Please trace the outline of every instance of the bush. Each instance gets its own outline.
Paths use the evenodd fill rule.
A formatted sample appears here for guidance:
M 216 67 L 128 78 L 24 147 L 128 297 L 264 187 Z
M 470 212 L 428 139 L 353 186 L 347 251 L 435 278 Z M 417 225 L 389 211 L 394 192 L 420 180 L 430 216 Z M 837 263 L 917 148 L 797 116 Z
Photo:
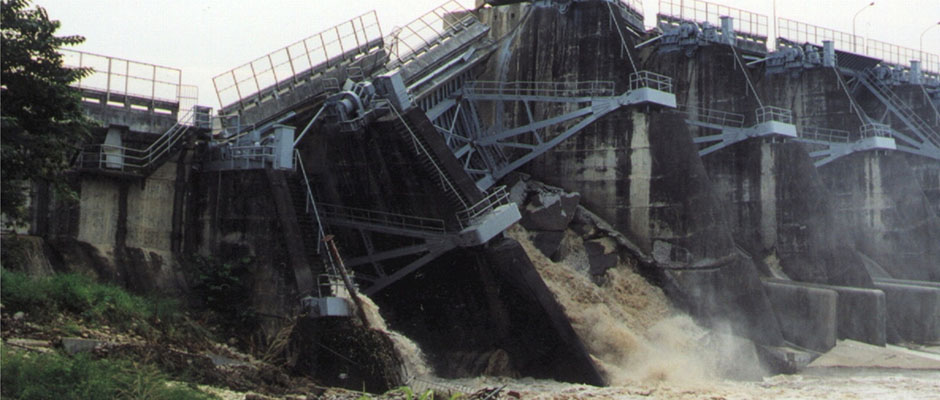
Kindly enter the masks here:
M 7 398 L 25 399 L 54 399 L 59 400 L 82 399 L 144 399 L 165 400 L 188 399 L 211 399 L 215 397 L 182 384 L 168 382 L 167 377 L 152 366 L 138 364 L 124 359 L 112 360 L 108 359 L 94 360 L 87 354 L 80 354 L 74 357 L 69 357 L 55 353 L 40 354 L 12 351 L 3 345 L 0 372 L 0 394 Z

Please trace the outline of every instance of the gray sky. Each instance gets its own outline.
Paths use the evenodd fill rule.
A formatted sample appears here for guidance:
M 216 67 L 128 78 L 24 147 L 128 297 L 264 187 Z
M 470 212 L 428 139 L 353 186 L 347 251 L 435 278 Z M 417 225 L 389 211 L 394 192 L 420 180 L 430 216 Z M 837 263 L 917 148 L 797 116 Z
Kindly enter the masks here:
M 233 0 L 33 0 L 47 9 L 51 17 L 62 22 L 61 34 L 82 34 L 88 40 L 74 49 L 182 69 L 183 83 L 199 86 L 201 104 L 219 108 L 212 84 L 213 77 L 280 48 L 371 10 L 376 10 L 384 33 L 390 32 L 393 27 L 403 25 L 440 4 L 443 0 L 402 0 L 396 1 L 362 0 L 329 1 L 323 0 L 277 0 L 255 1 Z M 930 28 L 923 37 L 924 51 L 940 55 L 940 26 L 933 26 L 940 22 L 940 0 L 876 0 L 876 4 L 858 14 L 856 27 L 858 35 L 918 50 L 920 34 Z M 853 15 L 871 0 L 778 0 L 776 16 L 851 33 Z M 773 0 L 721 0 L 716 3 L 766 15 L 772 28 Z M 658 0 L 644 0 L 643 4 L 647 27 L 653 25 L 659 4 Z M 465 7 L 473 7 L 473 0 L 460 0 Z

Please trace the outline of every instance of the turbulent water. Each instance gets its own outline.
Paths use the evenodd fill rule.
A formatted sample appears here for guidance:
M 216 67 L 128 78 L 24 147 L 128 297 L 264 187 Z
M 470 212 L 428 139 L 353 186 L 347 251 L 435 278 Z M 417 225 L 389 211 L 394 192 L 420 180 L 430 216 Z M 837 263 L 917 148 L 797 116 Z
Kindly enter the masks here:
M 703 329 L 686 315 L 672 309 L 664 293 L 634 272 L 630 265 L 620 265 L 608 271 L 604 284 L 593 283 L 587 275 L 587 260 L 580 237 L 569 235 L 565 241 L 568 254 L 562 262 L 554 263 L 535 248 L 524 229 L 515 227 L 507 233 L 522 244 L 543 279 L 563 307 L 573 326 L 611 386 L 597 387 L 543 380 L 484 377 L 455 380 L 435 379 L 418 346 L 406 337 L 388 329 L 371 299 L 363 298 L 370 325 L 389 334 L 404 361 L 402 374 L 413 387 L 457 388 L 465 392 L 485 387 L 503 387 L 502 393 L 526 399 L 788 399 L 940 399 L 940 355 L 897 348 L 884 348 L 853 342 L 844 342 L 800 374 L 768 376 L 762 371 L 751 343 L 716 329 Z
M 417 344 L 407 337 L 395 331 L 389 330 L 384 318 L 379 314 L 379 308 L 371 299 L 364 295 L 360 294 L 365 314 L 370 328 L 384 332 L 392 341 L 396 350 L 402 358 L 401 375 L 406 383 L 421 377 L 428 377 L 432 375 L 432 370 L 428 365 L 425 356 Z

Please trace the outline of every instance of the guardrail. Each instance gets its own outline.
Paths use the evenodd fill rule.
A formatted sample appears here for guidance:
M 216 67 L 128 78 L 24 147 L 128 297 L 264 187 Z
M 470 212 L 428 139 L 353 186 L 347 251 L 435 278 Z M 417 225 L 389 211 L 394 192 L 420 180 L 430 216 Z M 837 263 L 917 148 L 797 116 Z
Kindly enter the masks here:
M 464 210 L 460 211 L 456 215 L 462 229 L 472 225 L 477 218 L 490 212 L 494 209 L 500 206 L 510 204 L 509 198 L 509 194 L 506 190 L 506 186 L 500 186 L 495 188 L 485 197 L 478 202 Z
M 184 114 L 182 120 L 169 129 L 146 148 L 141 149 L 105 144 L 86 146 L 79 155 L 77 162 L 78 168 L 110 170 L 135 173 L 143 173 L 152 167 L 171 151 L 174 146 L 184 138 L 186 133 L 196 122 L 202 118 L 200 109 L 194 108 Z
M 298 41 L 219 75 L 213 78 L 213 84 L 221 107 L 236 103 L 243 104 L 248 100 L 261 100 L 269 90 L 282 91 L 326 69 L 370 51 L 383 45 L 383 35 L 375 11 L 371 11 L 304 39 Z
M 565 82 L 537 81 L 517 81 L 513 82 L 491 81 L 470 81 L 463 88 L 465 94 L 472 95 L 496 95 L 536 97 L 608 97 L 616 95 L 614 81 L 587 81 Z
M 933 54 L 872 39 L 869 39 L 865 48 L 866 54 L 872 57 L 879 58 L 886 62 L 899 65 L 910 67 L 910 60 L 920 60 L 922 71 L 929 72 L 940 73 L 940 56 Z
M 825 128 L 810 126 L 803 126 L 799 131 L 799 137 L 806 139 L 814 140 L 831 143 L 848 143 L 850 140 L 850 132 L 843 130 Z
M 678 109 L 679 113 L 684 115 L 688 119 L 716 125 L 735 127 L 739 128 L 744 127 L 745 115 L 737 113 L 711 109 L 698 106 L 690 107 L 681 104 Z
M 88 68 L 92 73 L 71 85 L 79 89 L 100 92 L 103 96 L 92 97 L 107 105 L 118 105 L 131 108 L 167 113 L 176 113 L 182 98 L 195 100 L 198 96 L 198 90 L 193 86 L 185 86 L 181 84 L 181 69 L 174 68 L 69 49 L 61 48 L 57 50 L 63 55 L 63 65 L 72 68 Z M 195 95 L 189 93 L 196 89 Z
M 395 30 L 385 38 L 386 48 L 390 56 L 389 69 L 394 68 L 407 63 L 428 50 L 467 27 L 479 22 L 475 16 L 455 0 L 449 0 L 400 28 Z
M 63 48 L 58 50 L 63 56 L 63 62 L 66 67 L 87 68 L 92 70 L 91 74 L 78 81 L 75 86 L 81 89 L 89 89 L 100 90 L 110 94 L 128 95 L 157 100 L 178 101 L 180 94 L 179 89 L 181 85 L 181 69 L 167 67 L 158 65 Z
M 673 93 L 673 86 L 671 77 L 659 74 L 649 71 L 643 70 L 630 74 L 630 90 L 635 90 L 641 88 L 650 88 L 670 93 Z
M 756 122 L 759 123 L 774 121 L 792 124 L 793 119 L 791 110 L 774 106 L 762 106 L 755 110 Z
M 606 0 L 610 3 L 614 4 L 625 13 L 627 14 L 627 21 L 637 29 L 638 29 L 642 32 L 644 29 L 643 5 L 641 0 Z
M 844 51 L 857 53 L 856 48 L 860 45 L 864 50 L 865 41 L 862 36 L 834 30 L 784 18 L 777 18 L 777 36 L 799 44 L 805 43 L 809 43 L 822 46 L 824 40 L 828 40 L 832 41 L 836 49 Z
M 690 20 L 709 23 L 721 28 L 720 16 L 729 16 L 733 18 L 736 32 L 741 32 L 766 39 L 768 35 L 768 17 L 763 15 L 743 10 L 699 0 L 684 0 L 677 2 L 673 0 L 659 0 L 659 10 L 660 14 L 684 20 Z
M 877 137 L 891 137 L 893 136 L 891 128 L 889 125 L 878 123 L 870 122 L 862 125 L 860 129 L 861 136 L 862 138 Z
M 413 230 L 433 232 L 442 234 L 446 232 L 444 220 L 433 218 L 422 217 L 357 208 L 347 207 L 330 204 L 320 203 L 319 207 L 319 214 L 325 218 L 336 218 L 354 222 L 367 223 L 409 230 Z

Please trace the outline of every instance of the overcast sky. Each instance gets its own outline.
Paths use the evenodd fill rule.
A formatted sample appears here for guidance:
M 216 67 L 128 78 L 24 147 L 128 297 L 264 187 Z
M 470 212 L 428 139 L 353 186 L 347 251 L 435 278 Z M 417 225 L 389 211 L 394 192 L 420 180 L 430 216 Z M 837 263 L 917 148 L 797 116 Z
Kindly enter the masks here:
M 390 32 L 393 27 L 403 25 L 440 4 L 443 0 L 408 0 L 390 1 L 368 0 L 269 0 L 259 1 L 237 0 L 34 0 L 36 4 L 45 7 L 52 18 L 62 21 L 61 34 L 81 34 L 88 40 L 74 49 L 177 68 L 183 70 L 183 83 L 199 86 L 201 104 L 219 108 L 211 78 L 280 48 L 371 10 L 376 10 L 384 33 Z M 930 28 L 923 36 L 924 51 L 940 55 L 940 0 L 876 0 L 875 4 L 860 13 L 855 21 L 858 35 L 918 50 L 921 33 Z M 851 33 L 853 15 L 867 5 L 871 0 L 779 0 L 776 9 L 777 16 Z M 765 15 L 772 21 L 774 0 L 721 0 L 712 2 Z M 654 24 L 659 2 L 655 0 L 644 0 L 643 4 L 647 27 Z M 473 6 L 472 0 L 461 0 L 468 9 Z

